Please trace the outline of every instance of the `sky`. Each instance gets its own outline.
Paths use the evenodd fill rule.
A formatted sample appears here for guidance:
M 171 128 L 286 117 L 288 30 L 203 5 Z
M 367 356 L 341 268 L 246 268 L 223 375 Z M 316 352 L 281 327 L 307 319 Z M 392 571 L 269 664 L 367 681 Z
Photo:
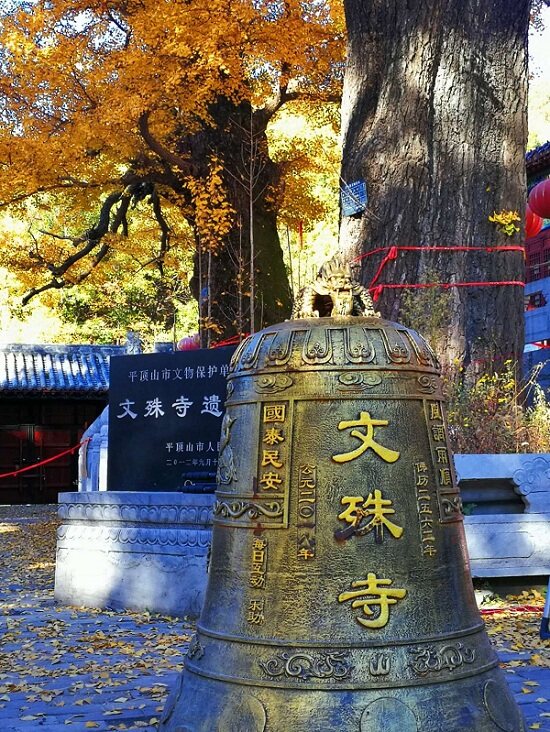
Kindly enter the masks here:
M 550 87 L 550 8 L 546 7 L 542 10 L 542 16 L 544 24 L 544 29 L 541 33 L 537 32 L 531 31 L 529 39 L 530 67 L 531 73 L 541 73 L 547 79 Z
M 529 131 L 528 150 L 550 141 L 550 8 L 543 8 L 542 15 L 544 25 L 542 32 L 531 31 L 529 38 L 529 69 L 530 73 L 529 106 Z

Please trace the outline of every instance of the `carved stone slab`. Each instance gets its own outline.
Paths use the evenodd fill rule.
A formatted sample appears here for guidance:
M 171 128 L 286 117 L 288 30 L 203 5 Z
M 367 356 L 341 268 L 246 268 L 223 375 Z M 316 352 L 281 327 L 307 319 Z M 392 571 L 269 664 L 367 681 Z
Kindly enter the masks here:
M 86 493 L 64 493 L 59 496 L 59 516 L 62 522 L 58 530 L 55 587 L 55 599 L 65 604 L 143 610 L 177 616 L 197 616 L 201 610 L 207 575 L 207 561 L 211 532 L 213 495 L 197 494 L 93 491 Z
M 550 568 L 550 454 L 459 454 L 454 456 L 458 481 L 466 507 L 470 501 L 474 506 L 474 515 L 467 515 L 464 520 L 472 575 L 476 577 L 525 576 L 549 575 Z M 515 503 L 507 499 L 508 495 L 516 498 Z
M 548 575 L 550 571 L 550 512 L 545 514 L 495 514 L 466 516 L 464 522 L 472 577 L 503 577 Z
M 483 481 L 492 481 L 499 480 L 513 482 L 515 493 L 520 497 L 525 506 L 524 512 L 530 514 L 550 512 L 550 454 L 463 454 L 454 456 L 457 475 L 459 481 L 479 481 L 480 490 L 483 490 Z

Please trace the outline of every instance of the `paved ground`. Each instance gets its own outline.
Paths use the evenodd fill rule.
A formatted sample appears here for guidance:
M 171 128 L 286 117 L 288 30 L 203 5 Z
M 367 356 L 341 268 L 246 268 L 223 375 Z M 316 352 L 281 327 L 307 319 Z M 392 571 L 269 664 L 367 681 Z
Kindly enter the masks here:
M 179 673 L 192 629 L 190 624 L 180 620 L 146 614 L 60 607 L 53 601 L 53 582 L 55 547 L 55 509 L 51 507 L 0 507 L 0 732 L 17 732 L 73 730 L 155 730 L 169 689 Z M 528 728 L 550 732 L 550 644 L 539 640 L 540 612 L 519 612 L 516 608 L 538 600 L 527 595 L 502 606 L 502 612 L 486 616 L 488 632 L 498 651 L 509 683 L 524 712 Z
M 509 684 L 524 715 L 527 727 L 531 729 L 537 729 L 550 732 L 550 668 L 546 666 L 535 666 L 531 661 L 533 654 L 529 652 L 517 652 L 506 650 L 499 653 Z M 544 661 L 548 661 L 548 649 Z
M 182 668 L 182 660 L 193 628 L 182 620 L 146 614 L 60 607 L 53 600 L 53 587 L 56 521 L 54 507 L 0 507 L 0 732 L 40 730 L 51 732 L 62 730 L 155 730 L 168 692 Z

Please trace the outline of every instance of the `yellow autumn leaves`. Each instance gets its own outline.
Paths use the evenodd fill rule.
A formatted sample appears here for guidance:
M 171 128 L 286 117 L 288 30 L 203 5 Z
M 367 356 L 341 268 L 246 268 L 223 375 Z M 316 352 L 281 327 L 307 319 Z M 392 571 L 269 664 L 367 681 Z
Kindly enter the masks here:
M 197 238 L 204 249 L 214 251 L 221 246 L 230 229 L 240 225 L 223 185 L 231 175 L 221 153 L 206 146 L 200 158 L 201 178 L 171 169 L 149 147 L 139 128 L 139 120 L 147 114 L 152 135 L 166 149 L 188 162 L 190 137 L 214 128 L 213 104 L 222 99 L 234 105 L 251 104 L 254 112 L 276 104 L 280 88 L 298 97 L 335 100 L 339 92 L 344 45 L 344 21 L 341 3 L 305 5 L 297 0 L 277 3 L 242 0 L 204 2 L 196 0 L 155 1 L 54 0 L 27 5 L 16 3 L 0 20 L 0 46 L 5 50 L 0 68 L 0 91 L 4 112 L 0 120 L 0 207 L 24 228 L 14 237 L 9 227 L 0 227 L 1 264 L 21 277 L 15 296 L 48 283 L 55 268 L 74 254 L 75 245 L 69 238 L 87 231 L 106 196 L 117 190 L 128 174 L 154 181 L 170 220 L 172 263 L 178 277 L 190 274 L 177 266 L 178 252 L 194 248 Z M 313 103 L 300 111 L 317 131 L 314 141 L 305 131 L 294 147 L 278 133 L 271 138 L 271 150 L 282 173 L 265 193 L 275 208 L 280 207 L 279 224 L 312 229 L 326 215 L 336 220 L 338 185 L 338 143 L 332 126 L 319 123 L 319 107 Z M 151 268 L 158 264 L 158 231 L 132 209 L 131 237 L 110 233 L 104 240 L 112 252 L 128 256 L 123 262 L 110 254 L 98 266 L 109 274 L 90 273 L 94 256 L 73 262 L 58 280 L 69 287 L 83 280 L 99 286 L 121 272 Z M 41 298 L 53 305 L 59 293 L 49 291 Z M 144 239 L 152 252 L 144 253 Z M 218 135 L 230 134 L 223 126 Z

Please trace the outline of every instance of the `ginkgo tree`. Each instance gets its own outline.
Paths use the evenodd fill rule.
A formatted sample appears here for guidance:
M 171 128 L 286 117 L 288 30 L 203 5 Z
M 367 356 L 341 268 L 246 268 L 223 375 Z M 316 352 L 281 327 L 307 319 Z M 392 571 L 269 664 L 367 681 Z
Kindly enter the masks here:
M 370 255 L 381 248 L 388 255 L 377 281 L 380 311 L 392 320 L 401 317 L 403 293 L 409 290 L 421 303 L 421 289 L 436 287 L 445 298 L 438 303 L 445 320 L 438 346 L 447 363 L 456 363 L 469 374 L 520 360 L 523 347 L 524 218 L 526 199 L 525 153 L 527 132 L 527 42 L 531 12 L 537 13 L 548 0 L 443 0 L 402 2 L 398 0 L 344 0 L 347 21 L 348 55 L 342 106 L 343 132 L 343 179 L 364 181 L 369 195 L 369 208 L 360 216 L 344 218 L 340 234 L 346 256 L 360 260 L 363 278 L 371 282 L 382 259 Z
M 210 340 L 257 328 L 288 315 L 290 294 L 277 228 L 277 212 L 282 203 L 292 152 L 274 161 L 268 146 L 267 127 L 284 105 L 301 99 L 312 106 L 338 100 L 343 48 L 341 7 L 317 0 L 311 2 L 256 0 L 101 0 L 13 0 L 2 5 L 0 33 L 0 205 L 14 216 L 28 217 L 29 205 L 45 212 L 44 221 L 29 227 L 29 235 L 18 248 L 4 236 L 1 263 L 21 273 L 26 289 L 24 304 L 42 294 L 107 277 L 121 278 L 116 250 L 135 256 L 138 267 L 156 270 L 160 283 L 178 274 L 177 251 L 183 247 L 195 247 L 195 263 L 190 285 L 200 304 L 201 319 Z M 155 251 L 139 249 L 140 227 L 132 227 L 135 205 L 147 205 L 158 232 Z M 51 221 L 53 209 L 63 212 Z M 159 285 L 159 303 L 165 294 Z

